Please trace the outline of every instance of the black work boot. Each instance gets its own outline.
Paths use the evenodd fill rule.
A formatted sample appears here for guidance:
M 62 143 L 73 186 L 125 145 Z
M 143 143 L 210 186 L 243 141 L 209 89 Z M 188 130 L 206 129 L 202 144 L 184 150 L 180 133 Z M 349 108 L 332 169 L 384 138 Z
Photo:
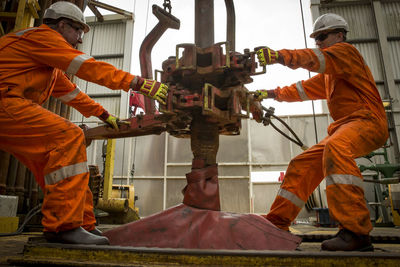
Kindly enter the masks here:
M 102 231 L 100 231 L 96 226 L 93 230 L 89 231 L 89 232 L 98 236 L 102 236 Z
M 374 249 L 370 239 L 370 235 L 358 235 L 346 229 L 341 229 L 333 238 L 323 241 L 321 245 L 321 250 L 334 251 L 373 251 Z
M 97 245 L 109 245 L 109 241 L 107 237 L 95 235 L 87 231 L 81 227 L 75 229 L 56 233 L 54 232 L 44 232 L 44 236 L 48 242 L 61 243 L 70 244 L 74 244 Z

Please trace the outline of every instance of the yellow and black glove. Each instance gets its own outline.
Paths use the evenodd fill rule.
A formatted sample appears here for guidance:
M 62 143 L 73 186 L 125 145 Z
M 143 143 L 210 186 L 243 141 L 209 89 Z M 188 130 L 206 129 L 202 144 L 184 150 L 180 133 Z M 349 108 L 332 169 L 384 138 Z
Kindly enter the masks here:
M 167 95 L 169 89 L 167 85 L 156 81 L 155 80 L 145 79 L 139 76 L 135 76 L 134 80 L 132 81 L 131 88 L 135 91 L 137 91 L 141 93 L 146 96 L 156 100 L 165 105 L 167 103 L 165 103 Z
M 109 125 L 112 128 L 116 130 L 119 130 L 119 126 L 118 125 L 120 120 L 119 119 L 119 118 L 110 114 L 106 111 L 104 111 L 98 118 Z
M 261 90 L 256 90 L 254 93 L 254 100 L 258 101 L 262 101 L 264 99 L 268 98 L 272 98 L 272 96 L 269 96 L 268 91 L 270 90 L 259 89 Z
M 264 66 L 273 64 L 278 63 L 279 55 L 278 51 L 275 51 L 267 47 L 257 50 L 257 54 L 258 60 L 261 66 Z

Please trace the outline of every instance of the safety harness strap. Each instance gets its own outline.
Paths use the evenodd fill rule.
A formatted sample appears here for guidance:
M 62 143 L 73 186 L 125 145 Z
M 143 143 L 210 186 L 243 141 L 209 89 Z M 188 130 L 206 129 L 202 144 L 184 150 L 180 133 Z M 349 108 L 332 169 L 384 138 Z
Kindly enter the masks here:
M 280 188 L 278 192 L 278 195 L 290 201 L 295 205 L 300 208 L 302 208 L 305 204 L 305 202 L 303 201 L 298 197 L 294 194 L 284 189 Z
M 88 172 L 88 168 L 86 160 L 85 162 L 78 163 L 71 165 L 63 167 L 46 175 L 45 176 L 45 183 L 46 185 L 50 185 L 55 184 L 64 179 L 70 177 L 87 172 Z

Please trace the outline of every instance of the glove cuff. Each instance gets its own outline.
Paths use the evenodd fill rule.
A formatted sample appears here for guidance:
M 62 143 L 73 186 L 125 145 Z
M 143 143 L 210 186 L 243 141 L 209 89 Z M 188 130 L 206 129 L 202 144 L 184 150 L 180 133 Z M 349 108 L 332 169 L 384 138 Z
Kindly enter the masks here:
M 99 116 L 98 117 L 99 119 L 103 121 L 106 121 L 110 115 L 107 111 L 105 111 Z
M 132 81 L 131 84 L 131 88 L 135 91 L 139 91 L 144 81 L 144 79 L 137 75 L 136 75 Z

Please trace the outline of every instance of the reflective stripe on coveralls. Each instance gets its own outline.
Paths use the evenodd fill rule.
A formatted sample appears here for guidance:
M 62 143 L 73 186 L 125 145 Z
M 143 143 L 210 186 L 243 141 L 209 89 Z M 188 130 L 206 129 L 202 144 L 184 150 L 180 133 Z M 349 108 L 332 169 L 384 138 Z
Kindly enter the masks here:
M 58 97 L 57 98 L 61 101 L 65 103 L 66 103 L 74 99 L 75 99 L 76 96 L 81 92 L 79 87 L 77 86 L 74 90 L 62 96 Z
M 315 48 L 312 49 L 317 56 L 318 58 L 320 67 L 319 68 L 316 72 L 319 73 L 324 73 L 325 71 L 326 64 L 325 62 L 325 58 L 323 54 L 320 50 L 321 49 Z
M 326 192 L 330 217 L 339 222 L 340 226 L 360 235 L 367 235 L 372 230 L 372 226 L 362 187 L 362 175 L 354 159 L 363 156 L 383 146 L 388 138 L 386 114 L 372 75 L 359 52 L 352 45 L 345 43 L 338 43 L 325 49 L 280 50 L 286 66 L 294 69 L 302 67 L 311 71 L 318 71 L 325 69 L 324 73 L 312 77 L 301 84 L 307 96 L 311 99 L 326 99 L 331 116 L 334 121 L 328 128 L 328 136 L 318 143 L 291 160 L 282 183 L 281 189 L 291 193 L 283 196 L 278 194 L 268 214 L 264 216 L 275 225 L 284 230 L 288 230 L 291 223 L 297 216 L 301 209 L 297 202 L 292 202 L 290 196 L 296 195 L 304 203 L 325 177 L 327 182 Z M 301 101 L 302 97 L 297 83 L 293 85 L 275 89 L 276 101 Z
M 88 169 L 87 162 L 82 162 L 80 163 L 79 163 L 63 167 L 49 174 L 45 175 L 45 184 L 48 185 L 52 185 L 57 183 L 66 178 L 80 174 L 87 172 L 88 172 Z
M 285 198 L 290 201 L 295 205 L 300 208 L 302 208 L 305 204 L 305 202 L 303 201 L 294 194 L 284 189 L 280 188 L 277 195 L 281 196 L 281 197 Z
M 83 63 L 87 60 L 92 58 L 94 58 L 90 56 L 85 54 L 83 54 L 75 57 L 71 62 L 66 71 L 67 74 L 74 75 L 77 73 Z
M 326 186 L 332 185 L 335 184 L 343 184 L 354 185 L 358 187 L 363 188 L 363 182 L 361 178 L 359 177 L 351 175 L 339 174 L 331 174 L 333 175 L 328 175 L 326 178 Z
M 300 81 L 299 80 L 296 84 L 297 91 L 301 99 L 301 100 L 305 101 L 310 99 L 308 97 L 304 90 L 303 85 L 302 87 L 302 82 Z

